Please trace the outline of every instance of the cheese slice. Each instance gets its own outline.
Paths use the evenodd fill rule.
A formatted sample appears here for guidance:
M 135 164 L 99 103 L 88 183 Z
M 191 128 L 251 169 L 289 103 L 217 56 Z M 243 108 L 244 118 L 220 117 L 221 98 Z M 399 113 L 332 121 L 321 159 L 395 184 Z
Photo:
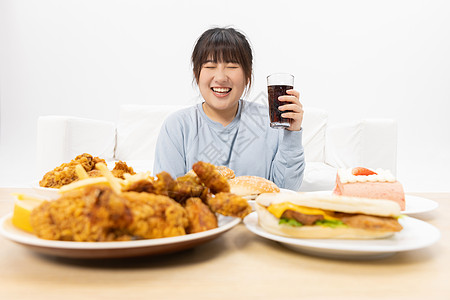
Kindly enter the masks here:
M 308 215 L 321 215 L 323 216 L 325 220 L 340 220 L 337 218 L 333 217 L 323 210 L 315 208 L 311 208 L 297 205 L 287 202 L 282 202 L 284 203 L 279 203 L 273 204 L 271 205 L 267 208 L 269 212 L 275 216 L 275 217 L 280 218 L 286 210 L 289 210 L 297 212 Z

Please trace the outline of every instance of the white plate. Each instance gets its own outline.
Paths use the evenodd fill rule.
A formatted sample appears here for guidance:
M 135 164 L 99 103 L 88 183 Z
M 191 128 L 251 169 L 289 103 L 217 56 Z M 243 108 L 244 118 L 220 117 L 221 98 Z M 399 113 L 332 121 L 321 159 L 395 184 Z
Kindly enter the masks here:
M 402 214 L 405 214 L 410 215 L 424 213 L 429 212 L 437 208 L 438 207 L 438 203 L 430 199 L 425 198 L 417 196 L 409 195 L 405 195 L 405 210 L 401 211 Z M 328 194 L 326 195 L 332 194 L 332 191 L 318 191 L 314 192 L 309 192 L 307 193 L 324 194 Z
M 29 233 L 16 228 L 11 221 L 12 213 L 0 218 L 0 234 L 12 241 L 27 247 L 37 252 L 44 254 L 64 257 L 77 258 L 109 258 L 128 257 L 171 253 L 191 248 L 216 238 L 241 222 L 240 218 L 227 217 L 220 215 L 218 216 L 219 227 L 217 228 L 202 232 L 173 237 L 162 238 L 131 241 L 107 242 L 81 242 L 59 241 L 41 239 Z
M 56 188 L 48 188 L 39 186 L 39 184 L 33 184 L 32 187 L 34 191 L 36 194 L 49 200 L 55 199 L 59 198 L 60 195 L 58 191 L 60 190 Z
M 244 219 L 244 223 L 249 230 L 262 237 L 282 243 L 285 246 L 293 250 L 319 256 L 343 259 L 372 259 L 384 257 L 391 255 L 397 252 L 420 249 L 431 245 L 440 239 L 440 231 L 433 226 L 420 220 L 409 217 L 404 217 L 399 220 L 404 229 L 390 238 L 367 240 L 349 240 L 327 239 L 304 239 L 290 238 L 276 235 L 266 232 L 258 223 L 258 217 L 256 212 L 253 212 Z
M 423 213 L 432 211 L 438 207 L 438 203 L 430 199 L 412 195 L 405 195 L 405 210 L 401 213 L 410 215 L 415 214 Z

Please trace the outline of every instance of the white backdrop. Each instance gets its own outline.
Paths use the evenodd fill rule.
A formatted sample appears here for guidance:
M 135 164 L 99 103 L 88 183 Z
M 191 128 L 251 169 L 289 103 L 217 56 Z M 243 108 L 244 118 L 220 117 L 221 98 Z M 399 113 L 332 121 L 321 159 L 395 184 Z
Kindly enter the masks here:
M 195 41 L 202 32 L 212 26 L 233 26 L 245 32 L 254 47 L 255 57 L 253 96 L 265 90 L 265 76 L 272 72 L 290 72 L 296 75 L 296 88 L 301 92 L 303 105 L 328 109 L 331 113 L 331 122 L 368 118 L 395 118 L 399 126 L 397 175 L 407 191 L 450 191 L 450 136 L 450 7 L 449 1 L 248 1 L 122 1 L 0 0 L 0 185 L 21 185 L 35 179 L 36 122 L 39 115 L 60 114 L 117 121 L 119 105 L 164 102 L 183 104 L 193 103 L 198 93 L 192 83 L 190 56 Z

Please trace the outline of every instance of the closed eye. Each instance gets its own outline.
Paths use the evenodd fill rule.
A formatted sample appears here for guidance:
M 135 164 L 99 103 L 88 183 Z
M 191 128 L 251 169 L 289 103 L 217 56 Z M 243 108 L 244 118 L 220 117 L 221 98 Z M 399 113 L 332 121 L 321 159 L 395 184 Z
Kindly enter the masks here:
M 207 62 L 209 63 L 205 63 L 203 66 L 203 68 L 212 69 L 216 67 L 217 65 L 214 63 Z

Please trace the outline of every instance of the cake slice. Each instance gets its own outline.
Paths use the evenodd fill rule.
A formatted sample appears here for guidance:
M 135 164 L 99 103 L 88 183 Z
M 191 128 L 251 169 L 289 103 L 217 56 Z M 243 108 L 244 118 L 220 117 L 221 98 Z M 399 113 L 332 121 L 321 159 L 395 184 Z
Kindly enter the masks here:
M 386 199 L 391 200 L 399 204 L 401 210 L 405 210 L 405 196 L 402 184 L 396 180 L 396 179 L 389 170 L 378 169 L 374 171 L 366 168 L 357 167 L 359 168 L 347 169 L 339 169 L 337 173 L 336 182 L 336 186 L 333 192 L 334 194 L 355 197 L 360 197 L 378 199 Z

